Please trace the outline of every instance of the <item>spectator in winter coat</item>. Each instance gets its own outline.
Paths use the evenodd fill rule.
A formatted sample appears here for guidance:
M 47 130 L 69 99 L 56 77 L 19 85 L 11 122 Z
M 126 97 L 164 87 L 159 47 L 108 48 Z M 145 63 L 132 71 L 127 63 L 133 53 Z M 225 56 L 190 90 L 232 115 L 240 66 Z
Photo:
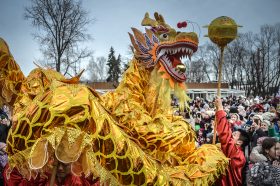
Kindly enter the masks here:
M 280 145 L 279 141 L 278 143 L 276 138 L 273 138 L 269 137 L 265 139 L 264 138 L 262 145 L 262 151 L 266 157 L 268 161 L 259 162 L 255 163 L 253 167 L 250 169 L 249 173 L 248 184 L 246 185 L 263 186 L 276 186 L 280 185 L 280 181 L 279 177 L 280 173 L 280 164 L 279 160 L 280 154 Z
M 257 142 L 258 138 L 266 136 L 266 134 L 261 128 L 261 124 L 263 121 L 263 119 L 261 115 L 254 115 L 253 119 L 253 123 L 252 123 L 250 131 L 251 141 L 251 146 L 252 148 L 256 146 L 257 144 Z
M 253 148 L 250 154 L 250 162 L 253 164 L 259 162 L 265 162 L 267 161 L 267 157 L 265 156 L 263 151 L 262 144 L 264 140 L 265 139 L 268 137 L 262 137 L 260 138 L 259 138 L 257 142 L 257 146 Z

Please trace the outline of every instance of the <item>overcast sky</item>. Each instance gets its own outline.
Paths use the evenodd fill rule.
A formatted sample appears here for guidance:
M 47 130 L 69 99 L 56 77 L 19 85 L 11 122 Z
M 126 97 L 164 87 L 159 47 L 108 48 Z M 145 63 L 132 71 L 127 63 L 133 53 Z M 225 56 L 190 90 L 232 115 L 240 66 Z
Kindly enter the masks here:
M 142 30 L 141 23 L 144 16 L 145 12 L 149 12 L 152 17 L 155 10 L 163 15 L 168 24 L 175 27 L 178 22 L 186 20 L 190 20 L 197 23 L 200 27 L 201 33 L 200 40 L 202 45 L 208 39 L 203 37 L 207 33 L 207 29 L 202 26 L 208 25 L 212 20 L 220 16 L 228 16 L 234 19 L 238 24 L 243 26 L 238 32 L 246 32 L 251 31 L 254 33 L 258 33 L 261 25 L 268 24 L 274 24 L 280 21 L 280 0 L 99 0 L 82 0 L 83 6 L 89 13 L 90 18 L 96 21 L 88 27 L 88 32 L 94 39 L 86 44 L 94 51 L 94 57 L 102 56 L 107 57 L 111 46 L 116 50 L 116 54 L 120 54 L 126 57 L 130 41 L 127 33 L 131 31 L 131 26 Z M 39 46 L 33 38 L 34 29 L 28 21 L 23 19 L 24 8 L 30 4 L 30 0 L 0 0 L 0 36 L 6 40 L 14 57 L 26 76 L 35 66 L 32 61 L 42 58 L 39 50 Z M 192 31 L 190 25 L 186 30 Z M 195 28 L 195 32 L 199 32 L 199 28 Z

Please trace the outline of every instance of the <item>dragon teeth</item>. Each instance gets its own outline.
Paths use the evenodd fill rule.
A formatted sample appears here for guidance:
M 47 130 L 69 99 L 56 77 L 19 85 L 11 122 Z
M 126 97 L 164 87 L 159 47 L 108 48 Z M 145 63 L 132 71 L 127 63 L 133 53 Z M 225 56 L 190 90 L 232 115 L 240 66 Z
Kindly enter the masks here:
M 193 53 L 193 50 L 190 49 L 190 55 L 194 54 Z
M 193 54 L 193 50 L 186 47 L 177 47 L 179 48 L 170 49 L 166 48 L 161 50 L 160 54 L 164 54 L 163 53 L 167 55 L 173 55 L 179 53 L 183 54 L 182 55 L 182 56 L 186 56 L 191 55 Z

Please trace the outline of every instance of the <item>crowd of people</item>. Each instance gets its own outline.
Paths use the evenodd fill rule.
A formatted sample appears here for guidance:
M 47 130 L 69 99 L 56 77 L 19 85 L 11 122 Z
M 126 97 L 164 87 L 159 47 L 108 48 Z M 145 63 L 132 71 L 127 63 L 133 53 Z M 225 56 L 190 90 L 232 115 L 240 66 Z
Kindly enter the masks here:
M 240 134 L 236 140 L 235 146 L 240 142 L 241 151 L 244 156 L 246 161 L 242 167 L 242 185 L 280 185 L 280 159 L 280 145 L 279 141 L 280 137 L 279 133 L 280 121 L 280 97 L 268 97 L 264 98 L 260 97 L 252 97 L 248 98 L 241 96 L 239 97 L 231 96 L 221 99 L 221 106 L 220 110 L 224 110 L 226 121 L 220 121 L 217 106 L 217 98 L 210 101 L 197 97 L 189 104 L 189 111 L 180 112 L 175 110 L 175 114 L 183 115 L 192 125 L 197 135 L 197 146 L 209 143 L 213 143 L 214 129 L 215 121 L 218 126 L 228 126 L 227 133 L 231 133 L 233 141 L 237 132 Z M 222 134 L 224 133 L 217 131 L 217 143 L 221 143 L 223 146 Z M 231 159 L 230 164 L 237 158 L 235 157 L 230 157 L 224 152 L 227 157 Z M 172 103 L 175 109 L 176 108 L 176 99 L 173 99 Z M 228 148 L 230 144 L 228 141 L 224 143 Z M 241 185 L 239 184 L 230 183 L 234 185 Z M 236 163 L 233 167 L 237 167 Z M 227 124 L 220 124 L 225 122 Z

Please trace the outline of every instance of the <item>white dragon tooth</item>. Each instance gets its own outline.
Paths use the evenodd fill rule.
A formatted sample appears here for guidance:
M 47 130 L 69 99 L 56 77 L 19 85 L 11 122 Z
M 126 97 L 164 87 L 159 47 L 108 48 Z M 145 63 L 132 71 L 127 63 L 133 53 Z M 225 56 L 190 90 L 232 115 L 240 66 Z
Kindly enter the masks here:
M 169 52 L 168 48 L 167 50 L 166 48 L 165 53 L 168 54 Z
M 194 54 L 193 53 L 193 50 L 190 49 L 190 55 Z
M 162 49 L 157 56 L 156 61 L 156 62 L 163 56 L 164 56 L 165 53 Z
M 191 55 L 188 55 L 189 60 L 191 61 Z
M 158 58 L 162 57 L 165 53 L 162 49 L 160 52 L 161 53 L 159 53 L 157 58 Z

